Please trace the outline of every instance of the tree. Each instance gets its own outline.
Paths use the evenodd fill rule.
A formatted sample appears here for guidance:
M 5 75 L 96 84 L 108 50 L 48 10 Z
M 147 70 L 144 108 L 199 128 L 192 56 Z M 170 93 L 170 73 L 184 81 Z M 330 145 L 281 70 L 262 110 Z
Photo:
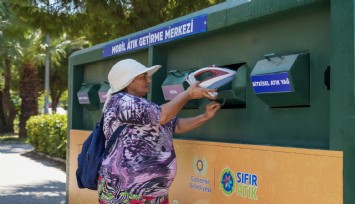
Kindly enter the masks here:
M 36 29 L 41 29 L 43 33 L 49 34 L 52 37 L 57 37 L 65 33 L 75 38 L 82 36 L 86 36 L 87 40 L 94 44 L 105 42 L 161 23 L 216 4 L 225 0 L 156 0 L 149 1 L 143 0 L 54 0 L 12 0 L 9 4 L 18 17 L 28 25 Z
M 71 29 L 72 25 L 71 22 L 75 15 L 73 12 L 76 12 L 75 8 L 74 1 L 62 0 L 24 0 L 12 0 L 8 3 L 11 9 L 18 18 L 24 23 L 30 27 L 34 29 L 40 29 L 42 33 L 46 34 L 50 34 L 50 36 L 57 37 Z
M 85 36 L 92 44 L 96 44 L 104 42 L 132 33 L 187 14 L 210 6 L 224 1 L 222 0 L 154 0 L 150 1 L 144 0 L 60 0 L 53 1 L 45 0 L 12 0 L 12 6 L 18 15 L 34 28 L 40 28 L 45 33 L 49 33 L 51 36 L 66 33 L 74 37 Z
M 14 80 L 16 77 L 16 69 L 11 68 L 15 68 L 14 63 L 21 52 L 18 40 L 19 33 L 23 32 L 23 26 L 19 23 L 16 20 L 11 13 L 6 2 L 2 1 L 0 4 L 0 59 L 0 71 L 2 79 L 0 85 L 0 133 L 14 133 L 14 120 L 16 116 L 17 112 L 15 105 L 10 94 L 11 90 L 15 90 L 14 84 Z
M 40 45 L 42 41 L 43 37 L 40 31 L 36 31 L 28 30 L 28 32 L 24 33 L 24 39 L 21 44 L 23 52 L 22 58 L 20 59 L 19 63 L 22 69 L 21 70 L 20 81 L 19 86 L 21 102 L 21 109 L 19 129 L 19 136 L 24 139 L 27 135 L 26 130 L 26 122 L 30 117 L 38 114 L 38 98 L 40 95 L 40 86 L 37 71 L 37 66 L 40 60 L 41 55 L 40 52 Z
M 66 30 L 63 28 L 68 28 L 65 23 L 69 22 L 70 15 L 67 15 L 72 11 L 71 3 L 63 2 L 59 1 L 43 0 L 12 0 L 11 4 L 11 8 L 15 11 L 18 17 L 25 23 L 35 29 L 39 28 L 46 36 L 46 48 L 45 71 L 45 84 L 44 88 L 45 98 L 45 103 L 44 112 L 48 114 L 48 98 L 50 86 L 49 80 L 50 74 L 50 50 L 49 46 L 50 40 L 53 36 L 57 37 L 61 35 Z M 30 13 L 31 18 L 26 17 Z
M 86 36 L 88 40 L 95 44 L 101 43 L 107 41 L 135 32 L 181 16 L 202 9 L 218 3 L 223 2 L 223 0 L 171 0 L 155 0 L 151 1 L 143 0 L 108 0 L 104 1 L 98 0 L 75 0 L 71 1 L 76 5 L 76 12 L 73 24 L 73 29 L 80 29 L 76 31 L 79 32 Z M 76 25 L 79 21 L 81 26 Z
M 22 139 L 27 137 L 26 128 L 25 129 L 27 120 L 31 117 L 38 114 L 38 109 L 39 85 L 39 81 L 37 77 L 36 68 L 34 64 L 30 61 L 28 61 L 23 63 L 23 69 L 21 74 L 20 89 L 21 105 L 21 109 L 19 129 L 19 135 Z
M 61 41 L 62 35 L 67 34 L 71 39 L 75 39 L 81 36 L 86 36 L 91 43 L 96 44 L 117 38 L 158 24 L 215 4 L 223 1 L 221 0 L 198 0 L 194 1 L 186 0 L 156 0 L 152 1 L 136 0 L 58 0 L 54 1 L 50 0 L 13 0 L 8 3 L 18 19 L 22 22 L 34 29 L 39 29 L 44 33 L 50 35 L 52 40 L 59 39 L 55 44 L 61 45 Z M 66 67 L 67 59 L 63 54 L 58 60 L 51 63 L 53 67 L 51 77 L 61 78 L 67 70 L 62 67 Z M 52 79 L 51 95 L 53 106 L 56 106 L 58 99 L 66 86 L 61 80 L 56 80 L 56 84 Z M 51 42 L 48 49 L 54 44 Z M 55 52 L 56 48 L 50 51 Z M 57 57 L 52 57 L 52 59 L 57 59 Z M 58 55 L 63 52 L 57 52 Z
M 40 93 L 37 74 L 38 68 L 41 63 L 41 58 L 44 46 L 43 45 L 43 35 L 38 31 L 34 32 L 28 27 L 23 25 L 24 21 L 20 21 L 14 16 L 6 2 L 2 1 L 0 4 L 0 24 L 1 28 L 0 37 L 1 46 L 0 53 L 1 61 L 0 68 L 0 72 L 3 76 L 0 85 L 0 133 L 9 132 L 14 132 L 14 118 L 16 117 L 17 111 L 13 102 L 14 97 L 11 97 L 10 92 L 10 85 L 13 84 L 12 89 L 20 95 L 21 102 L 20 129 L 20 137 L 26 137 L 25 127 L 27 119 L 31 116 L 38 114 L 38 97 Z M 67 89 L 67 83 L 63 84 L 67 75 L 65 71 L 62 75 L 55 74 L 55 77 L 62 79 L 58 81 L 61 92 Z M 68 47 L 68 40 L 65 41 L 59 45 L 53 46 L 55 51 L 66 57 L 67 55 L 66 51 L 60 51 L 61 48 Z M 21 82 L 19 86 L 13 83 L 14 79 Z M 53 93 L 58 95 L 60 97 L 61 93 L 58 94 L 54 88 Z M 56 57 L 66 61 L 68 60 L 63 57 Z M 67 66 L 63 68 L 66 70 Z
M 52 111 L 56 112 L 56 110 L 59 101 L 62 95 L 68 88 L 68 66 L 69 68 L 68 62 L 70 54 L 76 51 L 84 48 L 89 46 L 89 43 L 84 37 L 72 39 L 68 35 L 64 34 L 59 38 L 54 39 L 53 44 L 55 45 L 54 52 L 51 56 L 60 55 L 56 58 L 57 64 L 53 65 L 51 77 L 52 86 L 51 87 L 50 92 L 52 103 Z
M 70 19 L 75 15 L 71 12 L 75 10 L 75 6 L 72 2 L 43 0 L 13 0 L 10 4 L 12 9 L 22 21 L 34 29 L 39 29 L 46 34 L 46 44 L 42 44 L 42 48 L 46 49 L 45 72 L 44 77 L 45 106 L 45 110 L 47 110 L 48 104 L 48 96 L 50 93 L 54 112 L 61 94 L 67 89 L 67 57 L 70 51 L 70 47 L 76 46 L 77 41 L 84 41 L 80 38 L 74 42 L 68 37 L 63 40 L 63 36 L 69 36 L 65 33 L 70 32 L 72 24 Z M 54 77 L 57 80 L 49 80 Z M 51 81 L 51 86 L 49 86 L 49 81 Z M 31 15 L 31 19 L 27 17 Z M 49 35 L 51 39 L 49 43 Z M 51 60 L 55 60 L 52 63 Z M 42 64 L 38 65 L 42 67 Z
M 65 33 L 60 36 L 56 38 L 52 38 L 51 42 L 49 46 L 51 61 L 50 79 L 51 83 L 50 89 L 50 93 L 52 105 L 52 111 L 55 112 L 62 94 L 67 90 L 68 78 L 68 59 L 70 54 L 75 51 L 81 49 L 88 46 L 89 42 L 84 39 L 86 38 L 81 38 L 73 39 Z M 40 79 L 43 79 L 44 74 L 43 70 L 44 63 L 44 59 L 45 55 L 41 54 L 40 64 L 39 71 Z M 42 43 L 41 47 L 43 48 L 46 46 Z

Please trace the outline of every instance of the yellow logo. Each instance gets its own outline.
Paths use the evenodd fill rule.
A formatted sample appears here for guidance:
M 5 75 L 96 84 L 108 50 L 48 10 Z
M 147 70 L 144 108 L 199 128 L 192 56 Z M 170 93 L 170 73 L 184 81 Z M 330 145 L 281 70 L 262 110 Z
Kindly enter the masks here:
M 193 163 L 193 169 L 195 173 L 195 174 L 203 176 L 205 176 L 207 172 L 208 168 L 207 160 L 205 156 L 204 155 L 202 159 L 201 159 L 196 156 L 194 156 Z

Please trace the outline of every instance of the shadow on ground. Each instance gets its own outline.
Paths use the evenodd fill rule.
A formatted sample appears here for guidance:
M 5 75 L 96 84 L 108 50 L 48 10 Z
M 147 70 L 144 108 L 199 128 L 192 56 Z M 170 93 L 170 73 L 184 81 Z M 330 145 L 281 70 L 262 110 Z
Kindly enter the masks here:
M 62 204 L 66 203 L 65 197 L 66 193 L 63 189 L 65 189 L 65 183 L 60 182 L 56 182 L 50 181 L 52 182 L 40 183 L 33 185 L 16 186 L 12 186 L 2 190 L 4 195 L 1 195 L 1 203 L 23 204 L 23 200 L 26 200 L 26 204 L 42 204 L 51 203 Z
M 0 181 L 0 203 L 19 204 L 66 204 L 65 162 L 54 160 L 36 152 L 31 145 L 24 143 L 0 143 L 0 162 L 3 166 L 0 170 L 2 173 Z M 43 168 L 43 166 L 55 168 L 57 170 L 50 170 L 53 168 Z M 36 165 L 37 162 L 43 165 Z M 28 160 L 32 160 L 29 163 Z M 32 165 L 27 167 L 26 165 Z
M 14 144 L 10 143 L 0 143 L 0 153 L 6 154 L 19 153 L 25 152 L 33 150 L 33 147 L 27 144 L 23 143 L 18 143 Z
M 47 157 L 40 154 L 34 150 L 26 152 L 22 153 L 21 152 L 21 156 L 23 156 L 29 158 L 46 166 L 53 167 L 57 168 L 65 172 L 66 172 L 66 164 L 63 162 L 58 161 L 48 158 Z

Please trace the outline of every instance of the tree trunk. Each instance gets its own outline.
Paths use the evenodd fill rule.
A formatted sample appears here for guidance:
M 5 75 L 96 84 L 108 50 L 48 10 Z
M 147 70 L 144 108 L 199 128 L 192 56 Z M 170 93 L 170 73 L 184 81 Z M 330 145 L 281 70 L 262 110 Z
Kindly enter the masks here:
M 27 137 L 26 127 L 26 123 L 27 121 L 30 117 L 38 114 L 38 101 L 40 86 L 39 81 L 37 77 L 36 70 L 34 66 L 31 62 L 26 62 L 28 63 L 24 63 L 23 69 L 21 74 L 20 87 L 20 96 L 22 100 L 21 105 L 21 110 L 19 130 L 19 135 L 22 139 L 23 138 Z
M 50 95 L 51 97 L 52 112 L 55 113 L 56 113 L 56 108 L 58 107 L 59 101 L 60 98 L 63 92 L 62 89 L 64 88 L 59 87 L 55 82 L 53 83 L 52 83 Z
M 60 98 L 63 93 L 67 88 L 65 85 L 67 85 L 67 82 L 65 83 L 63 83 L 63 79 L 62 81 L 59 71 L 58 73 L 58 69 L 64 69 L 67 67 L 57 67 L 53 72 L 52 70 L 51 82 L 50 91 L 52 112 L 55 113 L 56 113 L 56 108 L 58 107 Z M 64 80 L 66 81 L 68 80 Z
M 53 95 L 51 91 L 52 108 L 52 112 L 55 113 L 56 113 L 56 108 L 58 107 L 59 101 L 59 100 L 61 93 L 59 93 L 54 96 Z
M 14 131 L 14 120 L 16 116 L 17 112 L 13 103 L 11 100 L 10 93 L 11 72 L 11 62 L 6 53 L 5 52 L 4 59 L 5 65 L 4 80 L 5 78 L 4 88 L 1 92 L 0 97 L 0 133 L 13 133 Z
M 3 108 L 3 91 L 0 90 L 0 134 L 5 133 L 6 122 L 5 115 Z

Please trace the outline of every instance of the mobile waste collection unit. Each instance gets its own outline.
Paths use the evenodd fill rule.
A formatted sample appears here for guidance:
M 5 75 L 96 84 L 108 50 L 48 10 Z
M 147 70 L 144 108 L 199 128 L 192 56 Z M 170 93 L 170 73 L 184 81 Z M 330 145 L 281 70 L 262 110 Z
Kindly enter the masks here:
M 125 58 L 133 58 L 148 66 L 159 64 L 163 67 L 152 77 L 151 92 L 146 98 L 158 104 L 166 103 L 167 97 L 163 92 L 164 87 L 185 86 L 184 77 L 193 70 L 208 66 L 225 67 L 237 71 L 234 81 L 219 89 L 218 100 L 224 105 L 216 117 L 199 128 L 189 133 L 175 136 L 174 142 L 178 165 L 178 173 L 168 194 L 172 204 L 209 203 L 259 203 L 266 204 L 289 203 L 303 203 L 350 204 L 355 203 L 355 175 L 352 170 L 355 166 L 355 57 L 354 1 L 348 0 L 228 0 L 222 3 L 126 36 L 73 53 L 69 60 L 68 162 L 67 169 L 68 178 L 67 187 L 69 203 L 97 203 L 97 191 L 79 190 L 76 185 L 75 172 L 77 164 L 76 159 L 83 142 L 100 119 L 107 89 L 107 74 L 114 63 Z M 195 115 L 204 111 L 205 99 L 188 102 L 179 115 L 183 117 Z

